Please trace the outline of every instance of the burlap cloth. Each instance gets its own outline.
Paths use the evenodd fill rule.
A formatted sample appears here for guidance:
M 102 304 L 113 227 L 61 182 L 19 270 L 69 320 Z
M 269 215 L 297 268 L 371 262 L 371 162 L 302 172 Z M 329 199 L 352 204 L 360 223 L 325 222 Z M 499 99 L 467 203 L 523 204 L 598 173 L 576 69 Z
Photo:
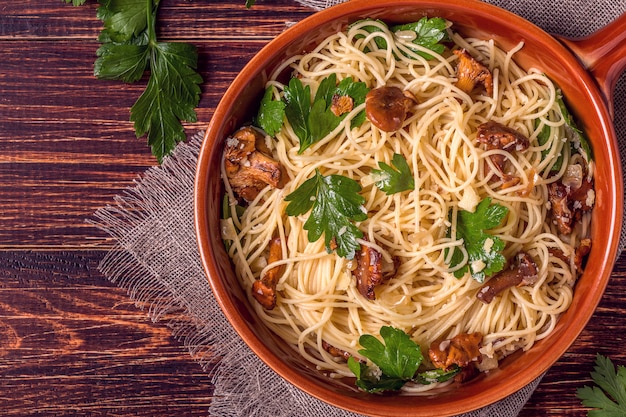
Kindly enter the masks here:
M 247 416 L 269 417 L 292 416 L 352 416 L 356 415 L 328 405 L 292 387 L 257 358 L 238 336 L 223 315 L 212 293 L 200 263 L 194 231 L 193 214 L 193 186 L 196 163 L 202 135 L 197 133 L 188 143 L 181 144 L 161 166 L 148 169 L 135 185 L 116 198 L 114 203 L 96 212 L 92 222 L 112 236 L 117 244 L 101 262 L 100 269 L 109 280 L 126 289 L 139 306 L 149 306 L 147 314 L 154 321 L 166 320 L 175 335 L 207 373 L 214 386 L 213 400 L 208 413 L 213 416 Z M 622 0 L 566 0 L 559 2 L 544 0 L 488 0 L 529 20 L 550 33 L 573 37 L 582 37 L 608 23 L 626 10 L 626 2 Z M 540 378 L 523 389 L 498 403 L 464 416 L 516 416 L 539 383 Z M 626 76 L 622 75 L 615 93 L 615 124 L 623 161 L 626 157 Z M 298 1 L 317 10 L 342 1 Z M 626 239 L 622 230 L 621 249 Z

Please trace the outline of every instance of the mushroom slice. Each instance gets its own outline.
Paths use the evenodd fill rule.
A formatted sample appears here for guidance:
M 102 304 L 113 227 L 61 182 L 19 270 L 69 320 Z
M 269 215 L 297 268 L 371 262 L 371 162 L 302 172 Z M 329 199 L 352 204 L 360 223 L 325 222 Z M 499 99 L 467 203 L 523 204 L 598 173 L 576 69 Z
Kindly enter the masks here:
M 282 188 L 283 184 L 282 166 L 268 155 L 269 151 L 265 143 L 265 137 L 258 131 L 251 127 L 244 127 L 235 132 L 231 137 L 227 138 L 224 153 L 224 162 L 226 174 L 233 191 L 247 202 L 255 199 L 260 191 L 268 185 L 277 188 Z
M 493 79 L 491 71 L 484 65 L 472 57 L 464 48 L 460 50 L 453 50 L 454 54 L 459 58 L 457 69 L 457 80 L 456 85 L 463 91 L 469 95 L 479 83 L 482 83 L 488 96 L 493 96 Z
M 560 180 L 548 185 L 548 197 L 553 220 L 557 227 L 559 233 L 566 235 L 571 234 L 576 221 L 580 219 L 584 213 L 592 209 L 595 202 L 595 195 L 592 182 L 586 178 L 584 178 L 577 189 L 571 187 L 566 185 Z
M 528 138 L 514 129 L 500 123 L 493 121 L 489 121 L 478 126 L 477 131 L 477 140 L 481 143 L 487 144 L 487 150 L 499 149 L 507 151 L 523 151 L 529 148 L 530 142 Z
M 548 198 L 550 202 L 550 209 L 552 213 L 553 220 L 556 225 L 558 230 L 561 234 L 568 235 L 572 233 L 573 214 L 569 207 L 567 187 L 559 181 L 548 185 Z
M 361 250 L 355 253 L 355 259 L 357 263 L 357 267 L 352 272 L 356 279 L 357 288 L 362 295 L 369 300 L 373 300 L 376 298 L 374 290 L 376 286 L 377 286 L 383 282 L 383 260 L 382 254 L 372 247 L 361 245 Z
M 384 86 L 370 90 L 367 94 L 365 99 L 366 107 L 366 115 L 373 125 L 385 132 L 395 132 L 401 128 L 408 115 L 418 103 L 414 95 L 409 91 L 404 91 L 397 87 L 389 86 Z
M 583 267 L 583 261 L 586 256 L 590 253 L 592 243 L 591 239 L 587 238 L 582 238 L 579 245 L 576 249 L 574 257 L 574 263 L 578 271 L 582 271 Z
M 279 278 L 283 271 L 283 266 L 276 266 L 267 271 L 261 278 L 253 283 L 252 290 L 253 297 L 266 309 L 270 310 L 274 308 L 276 304 L 276 286 Z M 272 238 L 269 244 L 269 253 L 267 261 L 268 265 L 282 259 L 282 253 L 281 240 L 279 236 Z
M 476 297 L 481 301 L 488 304 L 500 293 L 506 289 L 515 286 L 534 285 L 538 278 L 538 267 L 530 255 L 525 252 L 521 252 L 517 254 L 516 263 L 512 268 L 502 271 L 488 280 L 477 293 Z
M 377 250 L 369 246 L 361 245 L 360 251 L 355 253 L 356 268 L 352 271 L 352 275 L 356 278 L 356 284 L 359 291 L 364 297 L 370 300 L 376 299 L 375 288 L 394 275 L 399 265 L 398 259 L 394 258 L 392 263 L 384 261 L 382 254 Z
M 477 141 L 486 145 L 486 150 L 493 150 L 497 149 L 509 152 L 516 151 L 525 151 L 530 145 L 530 141 L 526 136 L 511 128 L 495 121 L 489 121 L 478 126 L 477 131 Z M 502 188 L 505 189 L 516 185 L 521 181 L 518 177 L 509 174 L 505 172 L 506 157 L 500 154 L 490 155 L 490 159 L 497 170 L 497 175 L 502 179 L 503 183 Z
M 330 109 L 335 116 L 339 117 L 353 110 L 354 106 L 354 102 L 353 98 L 347 95 L 338 95 L 333 95 Z
M 346 351 L 336 347 L 330 344 L 324 340 L 322 340 L 322 345 L 323 349 L 331 355 L 331 356 L 345 359 L 347 361 L 352 355 Z
M 465 333 L 459 334 L 450 339 L 444 340 L 439 340 L 432 343 L 429 348 L 428 354 L 431 361 L 435 367 L 445 370 L 449 370 L 455 365 L 461 368 L 467 367 L 474 362 L 479 362 L 482 356 L 479 349 L 481 345 L 483 336 L 478 332 L 469 334 Z

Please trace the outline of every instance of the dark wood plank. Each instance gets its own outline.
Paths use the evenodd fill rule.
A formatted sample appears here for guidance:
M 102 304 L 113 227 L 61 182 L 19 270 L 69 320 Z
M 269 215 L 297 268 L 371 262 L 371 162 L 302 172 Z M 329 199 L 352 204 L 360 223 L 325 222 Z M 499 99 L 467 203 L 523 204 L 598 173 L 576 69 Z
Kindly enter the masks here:
M 0 79 L 0 91 L 5 92 L 0 101 L 0 181 L 3 196 L 0 246 L 30 246 L 38 244 L 49 246 L 75 246 L 84 244 L 85 238 L 103 237 L 101 233 L 83 221 L 96 210 L 110 203 L 113 197 L 127 187 L 147 168 L 157 164 L 143 138 L 136 138 L 129 116 L 130 108 L 143 90 L 143 84 L 131 85 L 95 79 L 92 74 L 94 43 L 39 41 L 15 41 L 4 45 L 3 75 Z M 215 107 L 234 76 L 266 42 L 261 40 L 243 43 L 232 41 L 225 42 L 205 42 L 200 48 L 200 67 L 205 83 L 202 87 L 202 98 L 197 110 L 198 122 L 185 124 L 189 135 L 206 128 Z
M 0 406 L 3 416 L 131 415 L 136 416 L 176 415 L 195 416 L 205 415 L 213 392 L 209 378 L 189 355 L 164 324 L 154 323 L 130 301 L 126 292 L 105 280 L 96 269 L 104 251 L 63 252 L 59 251 L 0 251 L 0 341 Z
M 0 247 L 10 247 L 42 245 L 49 247 L 76 247 L 85 243 L 105 245 L 102 233 L 84 222 L 95 210 L 109 203 L 147 168 L 157 164 L 143 138 L 136 139 L 128 111 L 145 87 L 145 80 L 133 85 L 94 79 L 93 65 L 101 23 L 95 16 L 97 3 L 92 0 L 82 7 L 73 7 L 59 0 L 42 2 L 28 0 L 19 4 L 13 3 L 3 4 L 0 16 L 0 51 L 2 55 L 2 74 L 0 84 L 0 181 L 3 186 L 2 227 L 0 231 Z M 184 123 L 189 135 L 205 128 L 221 96 L 238 72 L 257 51 L 292 22 L 311 14 L 312 10 L 290 1 L 260 2 L 252 9 L 245 9 L 243 0 L 198 2 L 164 1 L 160 7 L 159 34 L 164 39 L 192 42 L 199 47 L 199 70 L 204 79 L 197 123 Z
M 145 313 L 137 309 L 124 292 L 102 278 L 95 268 L 104 251 L 0 251 L 0 263 L 5 266 L 0 273 L 0 375 L 0 402 L 7 415 L 70 415 L 77 414 L 104 415 L 173 416 L 181 412 L 185 415 L 202 415 L 210 401 L 212 389 L 207 376 L 172 337 L 165 326 L 147 321 Z M 626 325 L 626 317 L 615 312 L 626 302 L 626 254 L 618 264 L 607 292 L 598 310 L 581 336 L 549 372 L 522 412 L 521 416 L 562 415 L 585 416 L 586 409 L 575 396 L 576 389 L 591 382 L 589 377 L 596 353 L 610 356 L 618 364 L 626 363 L 621 329 Z
M 250 9 L 245 9 L 245 0 L 207 0 L 201 1 L 175 0 L 163 0 L 159 9 L 159 35 L 163 40 L 185 39 L 195 39 L 272 38 L 285 29 L 287 22 L 299 21 L 314 11 L 289 0 L 257 0 L 256 5 Z M 97 1 L 89 0 L 84 6 L 74 7 L 59 0 L 26 0 L 22 2 L 4 2 L 0 16 L 0 40 L 54 38 L 95 39 L 101 28 L 101 22 L 96 17 Z

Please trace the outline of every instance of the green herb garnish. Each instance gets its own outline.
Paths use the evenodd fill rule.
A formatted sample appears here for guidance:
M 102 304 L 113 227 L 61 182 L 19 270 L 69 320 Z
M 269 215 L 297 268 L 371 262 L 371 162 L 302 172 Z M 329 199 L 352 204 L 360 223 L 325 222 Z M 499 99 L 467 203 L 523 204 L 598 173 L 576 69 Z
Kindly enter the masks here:
M 560 88 L 557 92 L 557 102 L 562 115 L 566 123 L 566 135 L 574 151 L 579 153 L 584 156 L 587 162 L 592 161 L 592 151 L 591 146 L 583 131 L 579 129 L 574 119 L 564 101 Z
M 445 19 L 438 17 L 431 18 L 423 17 L 417 22 L 394 26 L 390 29 L 395 33 L 402 31 L 410 31 L 416 33 L 416 37 L 411 43 L 421 46 L 440 54 L 445 50 L 445 46 L 441 43 L 450 40 L 446 31 L 447 23 Z M 427 59 L 433 59 L 432 55 L 416 49 L 411 48 L 419 55 Z
M 393 168 L 384 162 L 379 162 L 379 169 L 372 169 L 371 174 L 377 187 L 389 195 L 408 190 L 415 190 L 415 181 L 405 158 L 400 154 L 394 154 L 392 160 Z
M 502 270 L 507 260 L 501 255 L 505 245 L 501 239 L 486 232 L 498 226 L 508 213 L 508 209 L 500 204 L 491 204 L 491 198 L 484 198 L 477 206 L 474 212 L 463 210 L 458 210 L 456 225 L 456 238 L 462 240 L 468 255 L 467 263 L 454 272 L 455 277 L 460 278 L 469 271 L 474 279 L 481 283 L 488 277 Z M 450 264 L 451 268 L 459 265 L 463 259 L 462 251 L 455 247 Z
M 195 46 L 186 43 L 160 42 L 156 34 L 157 12 L 160 0 L 99 0 L 100 5 L 97 10 L 97 17 L 102 20 L 104 27 L 98 38 L 101 43 L 94 66 L 94 74 L 98 79 L 118 80 L 128 83 L 138 82 L 142 77 L 145 71 L 149 70 L 150 74 L 146 88 L 131 109 L 130 119 L 133 123 L 137 137 L 147 135 L 147 140 L 153 154 L 159 162 L 174 149 L 177 143 L 186 140 L 182 121 L 196 122 L 197 118 L 195 108 L 199 103 L 202 79 L 197 70 L 198 53 Z M 84 4 L 84 0 L 71 0 L 74 5 Z
M 299 154 L 303 151 L 326 136 L 337 127 L 347 114 L 336 116 L 331 109 L 332 101 L 334 96 L 350 96 L 353 100 L 355 107 L 363 103 L 368 90 L 364 82 L 355 82 L 349 77 L 345 79 L 337 86 L 336 81 L 336 75 L 332 74 L 321 81 L 313 101 L 311 97 L 310 85 L 304 86 L 298 78 L 292 78 L 284 90 L 284 100 L 286 104 L 284 111 L 287 118 L 300 142 Z M 365 119 L 365 115 L 358 114 L 352 121 L 351 127 L 358 127 Z
M 275 136 L 280 130 L 283 124 L 283 120 L 285 115 L 285 108 L 286 104 L 281 100 L 274 100 L 273 97 L 275 87 L 269 86 L 265 91 L 254 124 L 264 130 L 269 136 Z
M 353 258 L 360 245 L 356 240 L 364 235 L 352 222 L 367 220 L 367 214 L 363 205 L 366 200 L 359 193 L 361 186 L 354 180 L 344 176 L 336 175 L 322 176 L 317 169 L 315 176 L 309 179 L 284 199 L 289 202 L 286 208 L 286 213 L 290 216 L 298 216 L 311 211 L 309 216 L 304 225 L 304 229 L 308 231 L 308 242 L 315 242 L 324 234 L 326 251 L 332 252 L 331 241 L 335 240 L 337 255 L 349 259 Z
M 599 386 L 585 386 L 577 390 L 577 397 L 582 400 L 583 405 L 592 408 L 587 415 L 590 417 L 621 417 L 626 415 L 626 367 L 618 365 L 616 370 L 611 360 L 599 354 L 596 357 L 596 363 L 594 370 L 591 374 L 592 379 Z
M 456 368 L 450 371 L 432 370 L 417 374 L 418 369 L 423 360 L 423 355 L 419 346 L 403 331 L 390 326 L 382 326 L 379 333 L 383 339 L 384 343 L 374 336 L 366 334 L 359 337 L 359 342 L 363 349 L 357 351 L 379 368 L 380 373 L 363 363 L 358 361 L 351 356 L 348 360 L 348 368 L 357 376 L 356 385 L 365 391 L 372 393 L 386 391 L 393 391 L 401 389 L 404 384 L 410 381 L 426 384 L 437 382 L 443 382 L 451 378 L 459 372 L 460 368 Z
M 431 18 L 423 17 L 419 21 L 390 27 L 390 31 L 395 33 L 407 31 L 415 33 L 415 38 L 410 42 L 431 50 L 440 54 L 446 49 L 442 42 L 450 40 L 446 30 L 448 25 L 445 19 L 438 17 Z M 373 34 L 385 32 L 380 26 L 389 28 L 382 20 L 364 19 L 353 23 L 350 27 L 370 21 L 378 24 L 361 25 L 360 29 Z M 375 36 L 374 41 L 377 47 L 383 50 L 388 48 L 387 42 L 385 38 L 381 36 Z M 433 59 L 431 55 L 415 48 L 410 48 L 415 52 L 426 59 Z M 365 38 L 365 36 L 360 34 L 354 37 L 360 39 Z M 369 52 L 369 48 L 365 48 L 364 52 Z

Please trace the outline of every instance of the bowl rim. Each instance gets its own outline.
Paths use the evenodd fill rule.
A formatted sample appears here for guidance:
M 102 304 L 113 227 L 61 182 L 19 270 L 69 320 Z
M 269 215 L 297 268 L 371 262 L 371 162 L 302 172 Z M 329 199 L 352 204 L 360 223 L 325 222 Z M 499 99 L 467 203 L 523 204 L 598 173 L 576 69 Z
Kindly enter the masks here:
M 260 359 L 291 384 L 313 396 L 330 404 L 350 411 L 363 412 L 362 400 L 346 396 L 312 383 L 301 383 L 299 374 L 288 366 L 257 338 L 247 323 L 241 320 L 238 313 L 238 306 L 225 295 L 226 289 L 212 258 L 214 254 L 208 236 L 209 225 L 206 215 L 207 210 L 206 195 L 209 166 L 207 162 L 211 155 L 211 142 L 214 131 L 218 130 L 218 124 L 226 118 L 235 102 L 237 94 L 251 78 L 257 76 L 259 68 L 263 68 L 290 44 L 292 38 L 298 38 L 315 29 L 323 22 L 349 16 L 362 9 L 368 10 L 399 6 L 414 6 L 422 9 L 448 7 L 486 16 L 497 14 L 500 19 L 508 19 L 520 32 L 531 33 L 541 42 L 562 51 L 562 57 L 573 66 L 581 67 L 575 56 L 559 41 L 522 17 L 494 5 L 473 0 L 379 0 L 375 3 L 367 0 L 352 0 L 315 13 L 294 25 L 272 40 L 255 55 L 234 79 L 216 108 L 212 117 L 199 153 L 194 189 L 194 221 L 201 262 L 216 299 L 226 317 L 239 335 Z M 567 331 L 576 333 L 574 338 L 566 337 L 566 343 L 552 343 L 543 350 L 544 354 L 534 362 L 532 368 L 520 370 L 517 378 L 513 378 L 498 390 L 492 389 L 475 399 L 470 406 L 454 403 L 429 407 L 427 416 L 447 416 L 475 410 L 494 403 L 518 391 L 542 375 L 564 354 L 587 324 L 600 301 L 617 257 L 623 205 L 623 188 L 619 174 L 612 188 L 614 200 L 609 209 L 613 217 L 609 229 L 602 232 L 610 235 L 611 246 L 606 248 L 601 259 L 593 258 L 602 265 L 596 272 L 601 277 L 595 280 L 594 295 L 579 307 L 583 312 L 575 311 L 576 319 Z M 584 79 L 583 84 L 589 88 L 588 94 L 592 99 L 599 120 L 609 135 L 608 152 L 611 172 L 620 173 L 615 134 L 606 105 L 588 71 L 577 71 Z M 367 412 L 382 416 L 420 415 L 401 405 L 391 411 L 377 406 L 374 400 Z

